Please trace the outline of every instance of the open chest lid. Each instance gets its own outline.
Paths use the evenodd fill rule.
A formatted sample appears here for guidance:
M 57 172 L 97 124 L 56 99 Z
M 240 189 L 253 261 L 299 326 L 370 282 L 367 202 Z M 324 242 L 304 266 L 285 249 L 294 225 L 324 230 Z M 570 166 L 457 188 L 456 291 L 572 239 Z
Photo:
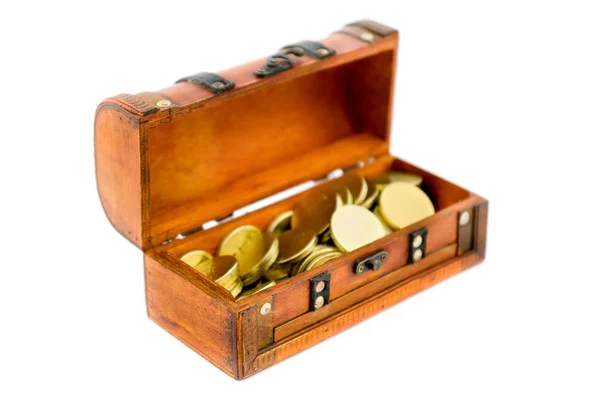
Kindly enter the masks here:
M 117 230 L 140 248 L 147 249 L 199 229 L 208 222 L 225 218 L 235 210 L 303 182 L 324 177 L 333 170 L 350 166 L 388 153 L 396 53 L 398 38 L 396 31 L 371 21 L 361 21 L 350 25 L 319 42 L 304 42 L 284 48 L 274 56 L 216 74 L 200 74 L 187 78 L 164 90 L 109 98 L 98 107 L 95 124 L 95 150 L 97 183 L 102 204 L 109 219 Z

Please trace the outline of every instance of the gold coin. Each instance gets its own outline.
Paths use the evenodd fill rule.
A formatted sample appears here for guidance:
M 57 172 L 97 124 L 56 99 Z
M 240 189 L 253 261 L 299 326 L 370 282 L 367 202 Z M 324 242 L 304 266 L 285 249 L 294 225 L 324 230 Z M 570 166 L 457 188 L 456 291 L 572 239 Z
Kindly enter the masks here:
M 345 204 L 360 204 L 366 199 L 368 188 L 366 180 L 361 176 L 355 173 L 351 172 L 344 175 L 337 180 L 336 179 L 336 183 L 346 188 L 350 191 L 353 201 Z
M 239 272 L 238 267 L 239 265 L 235 257 L 226 255 L 224 256 L 218 256 L 204 261 L 197 265 L 194 269 L 205 276 L 212 281 L 216 281 L 224 277 L 234 275 Z
M 380 206 L 377 206 L 374 210 L 373 212 L 375 216 L 379 219 L 383 226 L 386 232 L 386 234 L 392 233 L 393 231 L 394 230 L 390 227 L 381 214 L 381 210 Z
M 245 291 L 240 294 L 236 301 L 239 301 L 257 293 L 264 290 L 276 285 L 276 282 L 272 281 L 267 282 L 259 284 L 255 287 L 251 289 Z
M 370 178 L 368 179 L 372 182 L 381 190 L 387 185 L 396 182 L 402 182 L 411 184 L 417 186 L 421 184 L 423 180 L 422 176 L 415 174 L 403 172 L 395 171 L 387 171 Z
M 293 212 L 292 224 L 292 228 L 305 228 L 310 229 L 319 234 L 323 232 L 328 228 L 331 216 L 340 203 L 340 199 L 338 197 L 336 188 L 329 184 L 325 184 L 315 188 L 312 192 L 308 193 L 300 202 Z
M 313 230 L 304 228 L 297 228 L 284 232 L 279 238 L 279 256 L 277 263 L 281 264 L 290 261 L 301 258 L 308 254 L 317 244 L 317 238 Z
M 305 271 L 309 271 L 322 265 L 328 261 L 335 259 L 341 256 L 343 254 L 342 253 L 338 251 L 336 252 L 327 254 L 323 254 L 317 257 L 310 262 L 305 269 Z
M 279 242 L 278 238 L 276 234 L 272 232 L 264 232 L 263 235 L 264 248 L 263 253 L 264 253 L 262 258 L 258 265 L 260 271 L 264 271 L 270 268 L 275 262 L 278 256 L 279 252 Z
M 264 278 L 274 281 L 278 281 L 289 277 L 292 268 L 292 264 L 287 263 L 276 265 L 269 269 L 263 273 Z
M 322 255 L 333 253 L 338 251 L 337 249 L 331 246 L 323 245 L 317 245 L 308 256 L 301 261 L 293 271 L 292 275 L 296 275 L 305 271 L 308 265 L 316 258 Z
M 242 292 L 243 286 L 242 282 L 238 278 L 238 280 L 231 290 L 229 290 L 233 297 L 235 298 Z
M 273 232 L 278 236 L 287 230 L 291 229 L 291 223 L 294 213 L 291 209 L 280 214 L 273 219 L 268 226 L 266 230 L 268 232 Z
M 321 243 L 325 243 L 329 242 L 331 238 L 330 229 L 327 229 L 324 233 L 319 236 L 319 242 Z
M 383 217 L 392 228 L 399 229 L 403 228 L 430 216 L 434 215 L 435 211 L 433 204 L 427 195 L 418 187 L 408 183 L 402 182 L 396 182 L 389 185 L 382 191 L 379 201 L 381 209 L 381 214 Z
M 233 256 L 225 255 L 227 256 L 218 256 L 204 261 L 197 265 L 194 269 L 208 278 L 231 292 L 234 297 L 242 290 L 242 283 L 239 274 L 239 264 Z
M 235 257 L 239 263 L 240 275 L 243 276 L 251 273 L 253 268 L 260 262 L 263 256 L 264 246 L 264 240 L 262 232 L 257 227 L 250 225 L 245 225 L 237 228 L 230 232 L 222 241 L 218 251 L 218 255 L 230 255 Z
M 200 250 L 196 250 L 186 253 L 181 256 L 181 260 L 192 267 L 194 267 L 204 261 L 212 258 L 212 255 L 207 252 Z
M 367 195 L 363 203 L 359 205 L 365 208 L 370 209 L 373 205 L 377 199 L 379 195 L 379 191 L 373 183 L 369 182 L 367 182 L 368 192 L 367 190 Z
M 335 244 L 341 250 L 345 252 L 349 252 L 354 250 L 385 236 L 385 230 L 381 223 L 373 213 L 362 207 L 354 205 L 346 205 L 335 211 L 331 220 L 331 234 Z

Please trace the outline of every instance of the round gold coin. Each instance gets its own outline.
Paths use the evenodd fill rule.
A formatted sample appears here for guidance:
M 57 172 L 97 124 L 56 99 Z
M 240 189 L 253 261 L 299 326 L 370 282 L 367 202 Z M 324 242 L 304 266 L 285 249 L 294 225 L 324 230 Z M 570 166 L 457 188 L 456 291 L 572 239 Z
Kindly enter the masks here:
M 300 202 L 293 212 L 292 224 L 292 228 L 303 228 L 310 229 L 319 234 L 325 231 L 329 225 L 331 216 L 335 210 L 339 205 L 339 200 L 335 188 L 328 184 L 324 184 L 323 186 L 319 186 L 305 196 Z
M 189 252 L 182 255 L 180 259 L 187 264 L 192 267 L 194 267 L 204 261 L 212 258 L 212 255 L 205 251 L 201 250 L 195 250 Z
M 315 258 L 325 254 L 330 254 L 338 251 L 338 249 L 334 247 L 326 245 L 317 245 L 311 252 L 308 256 L 301 261 L 293 271 L 293 275 L 296 275 L 305 271 L 307 267 Z
M 239 301 L 257 293 L 264 290 L 276 285 L 276 282 L 272 281 L 271 281 L 259 284 L 255 287 L 240 293 L 236 300 L 237 301 Z
M 389 184 L 396 182 L 402 182 L 418 186 L 422 183 L 423 179 L 420 175 L 410 173 L 395 171 L 386 171 L 368 179 L 377 186 L 381 190 Z
M 222 241 L 219 247 L 218 255 L 230 255 L 235 257 L 239 263 L 240 275 L 243 276 L 251 272 L 254 267 L 260 262 L 264 254 L 264 240 L 262 232 L 256 227 L 251 225 L 245 225 L 237 228 L 230 232 Z
M 194 269 L 205 276 L 209 279 L 216 282 L 218 280 L 232 276 L 239 275 L 238 262 L 233 256 L 225 255 L 223 256 L 218 256 L 204 261 L 197 265 Z
M 380 206 L 378 206 L 374 209 L 373 213 L 380 221 L 382 224 L 386 232 L 386 234 L 392 233 L 393 231 L 394 230 L 390 227 L 381 214 L 381 210 Z
M 288 277 L 290 274 L 292 267 L 292 265 L 288 263 L 276 265 L 271 268 L 267 270 L 263 273 L 264 278 L 270 280 L 274 281 L 278 281 Z
M 287 230 L 291 229 L 291 223 L 294 213 L 291 209 L 280 214 L 273 219 L 268 226 L 266 230 L 268 232 L 273 232 L 278 236 Z
M 350 172 L 337 179 L 336 183 L 343 187 L 347 188 L 349 190 L 352 197 L 352 201 L 345 204 L 360 204 L 366 199 L 368 188 L 366 180 L 361 176 L 355 173 Z
M 372 182 L 367 182 L 367 186 L 368 188 L 366 197 L 364 201 L 360 205 L 365 208 L 370 209 L 373 205 L 377 199 L 379 195 L 379 191 L 376 187 Z
M 380 196 L 379 202 L 381 209 L 381 214 L 387 223 L 393 228 L 400 229 L 419 221 L 427 217 L 434 215 L 435 211 L 433 204 L 425 192 L 413 184 L 402 182 L 395 182 L 385 187 Z
M 258 268 L 261 272 L 265 271 L 271 267 L 275 262 L 278 256 L 279 252 L 279 242 L 278 238 L 276 234 L 272 232 L 264 232 L 263 234 L 264 248 L 263 252 L 264 254 L 261 260 L 258 264 Z
M 335 244 L 341 250 L 345 252 L 349 252 L 354 250 L 385 236 L 385 230 L 381 223 L 373 213 L 362 207 L 355 205 L 346 205 L 335 211 L 331 220 L 331 234 Z
M 284 232 L 279 238 L 279 256 L 277 263 L 281 264 L 290 261 L 302 258 L 308 254 L 317 245 L 317 237 L 313 230 L 304 228 L 297 228 Z
M 315 258 L 306 266 L 305 271 L 309 271 L 321 265 L 322 265 L 328 261 L 335 259 L 341 256 L 342 254 L 340 251 L 332 253 L 327 254 L 323 254 Z

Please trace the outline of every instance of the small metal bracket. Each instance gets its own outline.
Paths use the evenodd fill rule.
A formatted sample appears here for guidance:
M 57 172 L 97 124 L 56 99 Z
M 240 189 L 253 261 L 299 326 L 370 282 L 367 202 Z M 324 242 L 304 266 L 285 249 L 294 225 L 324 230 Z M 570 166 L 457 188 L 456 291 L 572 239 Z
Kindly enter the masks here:
M 330 292 L 330 272 L 325 272 L 314 277 L 310 281 L 310 296 L 309 311 L 315 311 L 321 308 L 325 305 L 329 304 Z
M 409 239 L 408 243 L 409 249 L 408 263 L 411 264 L 418 261 L 422 259 L 426 256 L 426 247 L 428 231 L 427 226 L 409 234 Z
M 295 64 L 295 61 L 288 56 L 291 54 L 298 57 L 303 56 L 305 53 L 303 49 L 299 47 L 294 47 L 285 49 L 269 57 L 268 57 L 266 65 L 257 69 L 254 73 L 259 77 L 266 77 L 274 75 L 292 68 Z
M 199 85 L 211 91 L 216 94 L 220 94 L 229 90 L 233 89 L 235 87 L 235 83 L 224 78 L 217 74 L 208 72 L 203 72 L 180 79 L 175 83 L 184 82 L 189 82 L 194 84 Z
M 304 51 L 306 55 L 311 57 L 315 59 L 323 59 L 335 55 L 335 50 L 324 46 L 320 42 L 306 40 L 287 46 L 283 47 L 282 50 L 286 50 L 292 48 L 300 48 Z
M 295 44 L 283 47 L 279 52 L 269 57 L 268 57 L 266 65 L 257 69 L 254 73 L 260 78 L 274 75 L 292 68 L 295 64 L 295 61 L 289 57 L 290 53 L 297 57 L 299 57 L 306 55 L 315 59 L 321 59 L 335 55 L 335 50 L 324 46 L 318 42 L 312 41 L 302 41 Z
M 388 254 L 386 250 L 381 250 L 368 257 L 357 261 L 355 265 L 355 274 L 361 274 L 369 270 L 378 271 L 383 263 L 387 260 Z

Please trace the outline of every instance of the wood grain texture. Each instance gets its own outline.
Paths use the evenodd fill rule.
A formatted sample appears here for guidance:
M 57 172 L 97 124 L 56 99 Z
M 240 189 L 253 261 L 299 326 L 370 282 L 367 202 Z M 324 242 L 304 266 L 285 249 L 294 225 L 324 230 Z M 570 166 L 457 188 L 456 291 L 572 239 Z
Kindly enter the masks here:
M 136 121 L 139 128 L 131 133 L 137 136 L 137 153 L 130 156 L 140 166 L 120 176 L 108 175 L 98 186 L 120 186 L 131 191 L 114 197 L 134 197 L 141 210 L 136 214 L 142 228 L 136 244 L 144 249 L 154 247 L 208 221 L 228 214 L 236 208 L 282 189 L 284 185 L 310 177 L 315 178 L 335 168 L 344 167 L 360 158 L 387 153 L 397 36 L 391 35 L 371 45 L 348 35 L 334 34 L 324 40 L 324 44 L 336 50 L 336 56 L 317 61 L 306 56 L 300 57 L 296 67 L 276 76 L 260 79 L 254 75 L 254 69 L 265 62 L 249 63 L 220 74 L 236 83 L 236 89 L 217 96 L 206 89 L 188 82 L 182 82 L 160 92 L 146 92 L 135 95 L 119 95 L 104 102 L 122 110 L 125 120 Z M 118 137 L 111 124 L 97 123 L 98 137 Z M 114 207 L 115 221 L 131 218 L 132 210 Z M 316 157 L 324 148 L 339 154 L 349 153 L 347 160 L 328 156 Z M 284 173 L 288 182 L 281 180 L 281 173 L 274 179 L 267 179 L 279 166 Z M 156 101 L 168 99 L 172 104 L 167 107 L 156 107 Z M 133 180 L 126 174 L 136 174 L 136 185 L 122 184 Z M 379 140 L 361 141 L 365 132 Z M 324 162 L 311 163 L 306 160 L 311 156 Z M 119 160 L 108 157 L 106 162 L 119 165 Z M 225 190 L 233 190 L 244 196 L 234 196 Z M 129 232 L 129 227 L 116 226 L 121 231 Z M 348 140 L 358 140 L 350 146 Z
M 404 299 L 448 278 L 482 261 L 477 253 L 472 252 L 448 261 L 420 274 L 407 282 L 403 282 L 380 293 L 352 307 L 302 331 L 280 343 L 276 343 L 272 348 L 268 348 L 257 356 L 249 373 L 243 376 L 244 378 L 283 360 L 356 324 L 380 312 Z
M 236 314 L 221 302 L 208 290 L 202 290 L 181 277 L 167 266 L 162 265 L 147 253 L 144 258 L 147 308 L 149 317 L 155 322 L 230 376 L 237 376 L 238 371 L 237 338 Z
M 395 269 L 375 280 L 357 287 L 353 290 L 334 300 L 322 308 L 313 312 L 305 312 L 300 316 L 275 328 L 274 339 L 277 342 L 285 338 L 298 331 L 316 323 L 334 314 L 344 310 L 359 302 L 375 295 L 381 291 L 408 278 L 428 269 L 435 265 L 446 261 L 456 256 L 456 244 L 452 243 L 430 254 L 425 258 L 413 264 L 408 265 L 404 265 L 400 268 Z
M 233 378 L 242 379 L 340 331 L 421 290 L 482 260 L 485 253 L 488 201 L 433 174 L 388 154 L 398 32 L 371 21 L 359 21 L 346 33 L 334 33 L 320 42 L 336 51 L 336 55 L 319 61 L 303 56 L 290 71 L 263 79 L 255 77 L 254 70 L 265 63 L 264 58 L 218 74 L 236 83 L 236 88 L 220 95 L 186 81 L 157 92 L 119 95 L 104 101 L 97 110 L 95 124 L 96 174 L 101 201 L 108 217 L 117 230 L 145 252 L 146 297 L 148 317 Z M 357 172 L 366 176 L 390 169 L 416 173 L 424 177 L 423 187 L 436 205 L 435 215 L 237 303 L 229 292 L 178 260 L 183 253 L 196 248 L 214 252 L 221 238 L 235 227 L 248 223 L 263 229 L 275 215 L 293 208 L 307 193 L 297 195 L 208 230 L 187 234 L 180 240 L 174 239 L 210 220 L 223 217 L 238 208 L 307 180 L 322 178 L 333 169 L 351 167 L 360 162 Z M 331 303 L 316 312 L 308 312 L 308 284 L 311 278 L 325 271 L 331 272 Z M 429 228 L 427 257 L 415 264 L 407 265 L 407 235 L 424 225 Z M 357 275 L 352 271 L 356 260 L 384 248 L 389 252 L 389 258 L 380 271 Z M 458 212 L 467 208 L 475 210 L 471 232 L 457 233 Z M 372 44 L 358 38 L 365 31 L 375 34 Z M 262 316 L 259 309 L 268 301 L 273 311 Z M 170 104 L 161 108 L 156 103 L 168 99 Z M 466 248 L 468 235 L 473 252 Z M 459 247 L 464 254 L 454 259 Z
M 142 208 L 143 190 L 141 182 L 141 169 L 140 127 L 138 120 L 122 110 L 115 102 L 106 101 L 97 108 L 94 127 L 95 159 L 97 187 L 102 206 L 109 220 L 117 231 L 139 248 L 143 247 L 143 212 Z

